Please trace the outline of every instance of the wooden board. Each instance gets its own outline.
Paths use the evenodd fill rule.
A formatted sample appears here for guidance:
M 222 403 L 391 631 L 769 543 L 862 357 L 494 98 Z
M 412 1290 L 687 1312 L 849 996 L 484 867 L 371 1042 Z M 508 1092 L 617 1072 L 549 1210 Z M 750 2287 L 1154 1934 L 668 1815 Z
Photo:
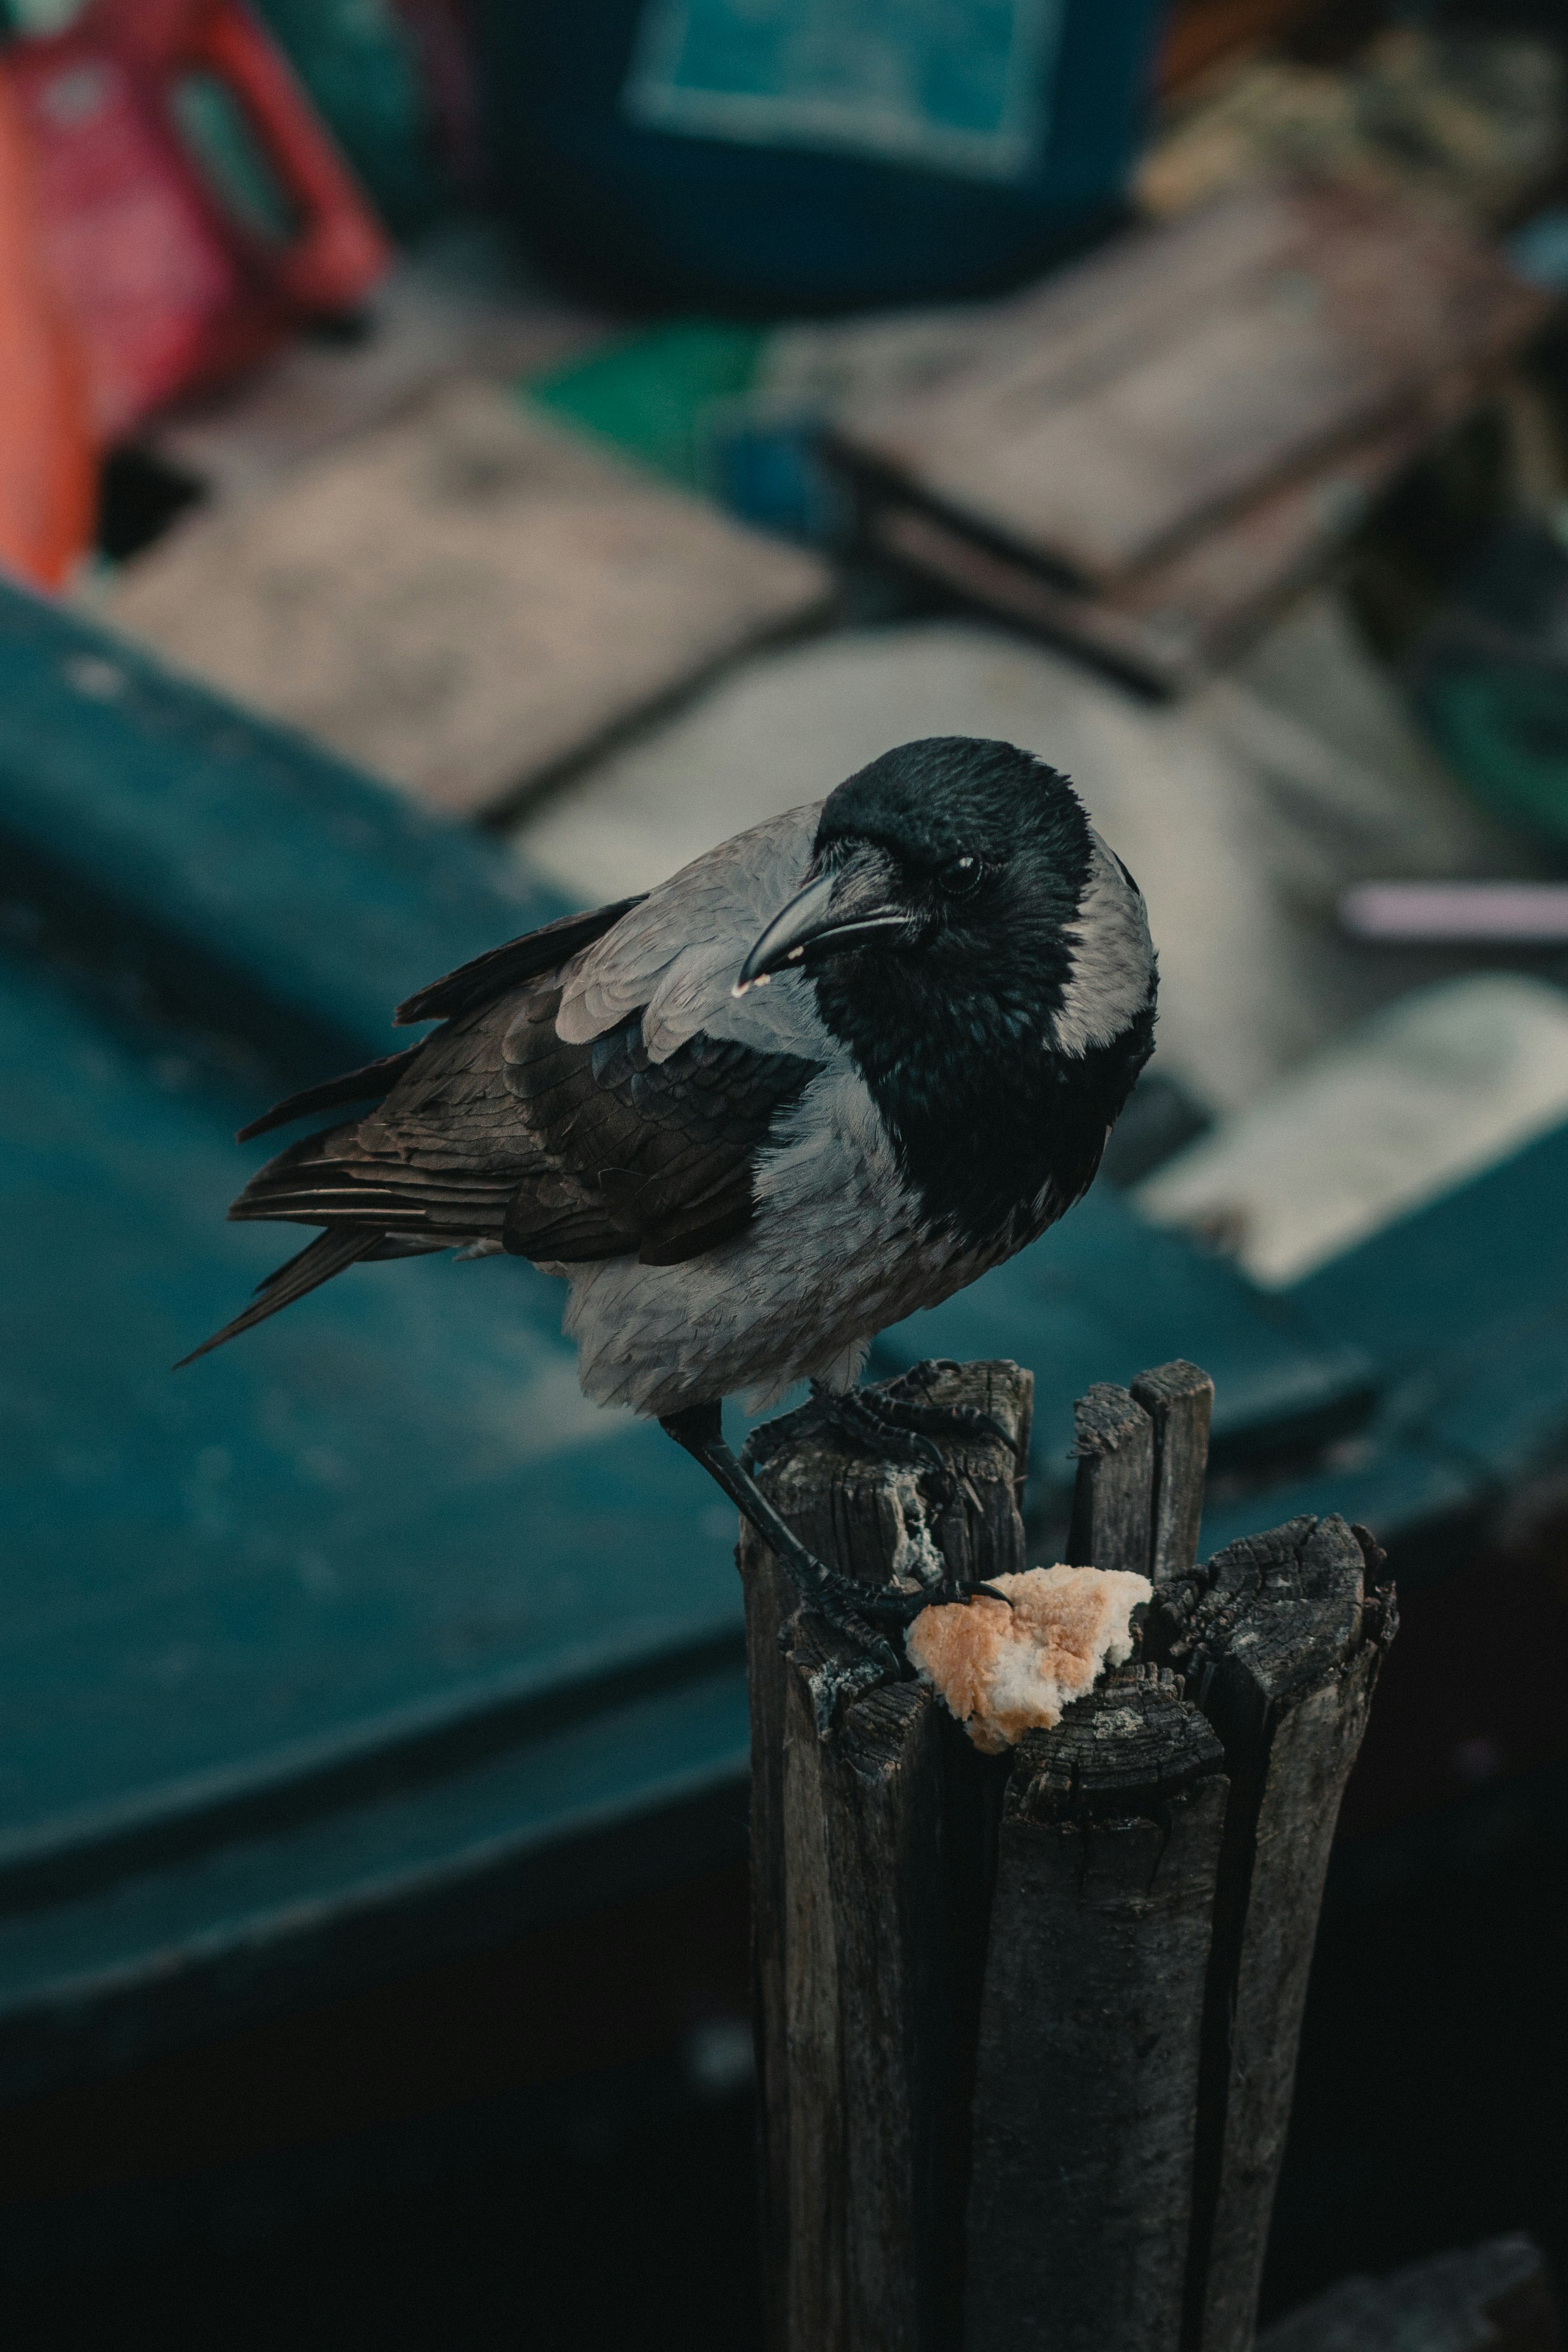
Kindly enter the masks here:
M 1521 287 L 1497 305 L 1489 332 L 1465 364 L 1446 369 L 1425 383 L 1401 416 L 1348 445 L 1341 445 L 1178 546 L 1173 552 L 1098 593 L 1073 587 L 927 508 L 891 497 L 868 501 L 867 535 L 884 552 L 1005 617 L 1069 644 L 1155 691 L 1185 691 L 1237 652 L 1289 595 L 1323 572 L 1384 490 L 1443 432 L 1474 406 L 1540 317 L 1537 297 Z
M 880 551 L 983 606 L 1045 636 L 1074 646 L 1109 667 L 1161 694 L 1186 691 L 1242 648 L 1289 595 L 1321 573 L 1381 492 L 1431 436 L 1420 423 L 1407 421 L 1369 436 L 1225 519 L 1176 552 L 1102 594 L 1070 587 L 923 508 L 892 499 L 870 508 L 867 535 Z
M 1544 311 L 1544 299 L 1522 289 L 1498 258 L 1458 226 L 1380 193 L 1330 184 L 1263 183 L 1172 223 L 1131 234 L 976 327 L 972 358 L 921 390 L 849 404 L 836 436 L 841 453 L 886 494 L 913 494 L 944 518 L 1051 572 L 1062 586 L 1110 588 L 1186 543 L 1204 527 L 1346 445 L 1394 427 L 1475 351 L 1494 349 L 1506 321 L 1517 341 Z
M 826 599 L 832 576 L 817 558 L 741 528 L 707 505 L 671 491 L 487 385 L 466 381 L 268 490 L 194 520 L 128 569 L 109 600 L 110 617 L 184 667 L 450 812 L 472 813 L 500 803 L 752 640 L 801 620 Z

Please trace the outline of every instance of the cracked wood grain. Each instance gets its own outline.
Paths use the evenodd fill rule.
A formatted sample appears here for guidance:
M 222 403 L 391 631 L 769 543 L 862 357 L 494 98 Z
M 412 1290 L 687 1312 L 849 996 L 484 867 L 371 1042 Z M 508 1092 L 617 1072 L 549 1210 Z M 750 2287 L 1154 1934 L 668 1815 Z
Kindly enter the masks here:
M 927 1688 L 912 1682 L 860 1689 L 838 1637 L 795 1610 L 795 1592 L 750 1532 L 742 1538 L 752 1714 L 753 1950 L 762 2080 L 762 2166 L 769 2352 L 958 2352 L 969 2095 L 985 1917 L 989 1810 L 1005 1761 L 982 1759 Z M 877 1582 L 919 1560 L 926 1534 L 952 1571 L 974 1576 L 1024 1567 L 1017 1465 L 1026 1457 L 1031 1379 L 1010 1364 L 922 1367 L 893 1388 L 933 1404 L 968 1406 L 997 1420 L 1013 1441 L 943 1445 L 956 1477 L 951 1501 L 938 1510 L 913 1468 L 865 1458 L 816 1423 L 810 1406 L 755 1434 L 750 1454 L 775 1507 L 829 1565 Z

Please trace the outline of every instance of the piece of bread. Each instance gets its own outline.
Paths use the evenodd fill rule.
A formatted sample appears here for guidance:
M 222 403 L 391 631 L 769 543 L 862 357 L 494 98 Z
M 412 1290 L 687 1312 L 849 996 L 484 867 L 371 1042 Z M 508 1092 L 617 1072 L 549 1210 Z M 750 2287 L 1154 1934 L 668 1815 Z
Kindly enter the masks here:
M 909 1628 L 906 1648 L 922 1680 L 933 1686 L 977 1748 L 987 1753 L 1000 1753 L 1030 1728 L 1053 1728 L 1066 1706 L 1088 1693 L 1106 1666 L 1124 1664 L 1132 1651 L 1131 1611 L 1152 1597 L 1149 1580 L 1134 1572 L 1059 1565 L 991 1579 L 1013 1606 L 980 1597 L 967 1605 L 928 1607 Z

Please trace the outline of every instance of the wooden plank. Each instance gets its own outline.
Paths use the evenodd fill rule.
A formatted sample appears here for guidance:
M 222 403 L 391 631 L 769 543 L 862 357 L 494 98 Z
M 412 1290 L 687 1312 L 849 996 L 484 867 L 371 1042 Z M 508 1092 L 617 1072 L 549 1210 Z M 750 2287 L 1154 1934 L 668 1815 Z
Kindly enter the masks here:
M 1194 540 L 1102 593 L 1089 593 L 1046 575 L 1036 562 L 984 541 L 952 520 L 894 499 L 868 502 L 866 527 L 872 542 L 899 561 L 1047 638 L 1061 641 L 1156 693 L 1180 693 L 1194 688 L 1264 625 L 1286 598 L 1321 572 L 1378 495 L 1432 437 L 1438 425 L 1415 418 L 1330 454 L 1300 475 L 1219 520 Z
M 1149 1413 L 1152 1425 L 1154 1472 L 1148 1574 L 1157 1586 L 1191 1570 L 1196 1558 L 1215 1389 L 1213 1380 L 1195 1365 L 1178 1360 L 1137 1377 L 1130 1394 Z
M 1179 2332 L 1187 2249 L 1203 1993 L 1226 1793 L 1220 1744 L 1169 1672 L 1124 1668 L 1072 1707 L 1054 1732 L 1027 1734 L 1016 1753 L 1001 1827 L 977 2063 L 964 2352 L 1104 2352 L 1110 2346 L 1173 2352 Z
M 1094 1383 L 1074 1407 L 1075 1449 L 1079 1462 L 1068 1548 L 1069 1563 L 1147 1574 L 1150 1555 L 1153 1465 L 1153 1426 L 1148 1412 L 1127 1390 L 1110 1383 Z
M 742 1538 L 752 1714 L 753 1941 L 763 2095 L 762 2158 L 769 2346 L 783 2352 L 957 2352 L 968 2097 L 984 1929 L 986 1790 L 1006 1766 L 980 1757 L 928 1689 L 910 1683 L 857 1694 L 841 1680 L 850 1657 L 836 1638 L 795 1616 L 795 1594 L 750 1532 Z M 1026 1443 L 1031 1377 L 1010 1364 L 945 1366 L 916 1390 L 928 1402 L 969 1404 L 1002 1422 L 1016 1443 L 967 1444 L 952 1457 L 962 1476 L 943 1511 L 922 1505 L 915 1471 L 858 1455 L 804 1410 L 754 1434 L 751 1454 L 774 1506 L 830 1565 L 879 1581 L 907 1560 L 923 1523 L 952 1569 L 1004 1573 L 1024 1566 L 1015 1479 Z
M 976 329 L 974 357 L 922 389 L 851 404 L 838 425 L 837 446 L 891 489 L 912 490 L 945 518 L 1055 572 L 1061 585 L 1110 587 L 1168 554 L 1206 523 L 1342 445 L 1395 426 L 1426 385 L 1497 339 L 1500 317 L 1542 317 L 1544 299 L 1521 292 L 1500 259 L 1459 226 L 1381 191 L 1308 183 L 1259 183 L 1174 221 L 1131 234 Z
M 875 485 L 864 499 L 864 527 L 871 542 L 900 562 L 1047 637 L 1062 641 L 1157 693 L 1187 691 L 1238 651 L 1289 596 L 1323 572 L 1379 496 L 1422 451 L 1485 397 L 1501 368 L 1539 320 L 1539 299 L 1521 286 L 1500 298 L 1467 364 L 1436 373 L 1412 394 L 1398 420 L 1327 452 L 1239 507 L 1213 520 L 1173 551 L 1096 593 L 1070 584 L 1044 569 L 1038 555 L 975 530 L 970 520 L 931 510 Z
M 303 467 L 285 484 L 195 518 L 128 568 L 107 603 L 113 623 L 258 709 L 289 721 L 441 808 L 466 814 L 503 802 L 748 644 L 804 619 L 825 602 L 832 577 L 818 558 L 733 524 L 716 509 L 670 489 L 489 386 L 472 381 L 447 386 L 421 407 Z

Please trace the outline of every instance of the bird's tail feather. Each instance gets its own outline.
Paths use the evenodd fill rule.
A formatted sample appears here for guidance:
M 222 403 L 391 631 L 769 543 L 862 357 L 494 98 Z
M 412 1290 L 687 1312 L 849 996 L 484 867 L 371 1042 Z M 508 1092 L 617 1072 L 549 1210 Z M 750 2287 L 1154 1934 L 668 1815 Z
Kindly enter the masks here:
M 306 1247 L 263 1279 L 251 1305 L 173 1367 L 179 1370 L 270 1317 L 372 1253 L 385 1239 L 382 1229 L 373 1225 L 339 1226 L 321 1233 Z

